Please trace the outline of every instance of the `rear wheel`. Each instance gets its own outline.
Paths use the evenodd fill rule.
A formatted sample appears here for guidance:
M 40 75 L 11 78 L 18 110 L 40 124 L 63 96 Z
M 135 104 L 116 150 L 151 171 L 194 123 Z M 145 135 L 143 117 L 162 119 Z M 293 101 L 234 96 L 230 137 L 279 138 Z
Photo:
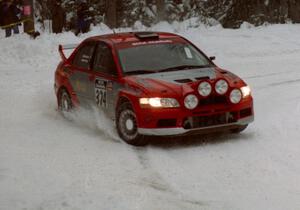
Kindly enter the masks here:
M 244 125 L 242 125 L 237 128 L 229 130 L 233 133 L 240 133 L 245 130 L 248 126 L 248 124 Z
M 131 104 L 128 102 L 124 102 L 118 109 L 117 114 L 117 118 L 116 122 L 117 130 L 119 135 L 126 143 L 137 146 L 142 146 L 147 144 L 147 141 L 146 136 L 140 135 L 138 132 L 137 120 L 136 115 L 133 110 Z
M 65 118 L 70 119 L 70 114 L 73 109 L 73 104 L 70 96 L 68 92 L 64 89 L 62 89 L 59 94 L 58 99 L 58 105 L 59 110 Z

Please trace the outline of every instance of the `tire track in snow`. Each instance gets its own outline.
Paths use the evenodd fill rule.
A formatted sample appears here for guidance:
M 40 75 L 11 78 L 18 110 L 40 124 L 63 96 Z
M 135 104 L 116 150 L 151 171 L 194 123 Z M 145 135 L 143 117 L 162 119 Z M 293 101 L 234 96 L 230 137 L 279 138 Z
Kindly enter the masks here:
M 289 80 L 282 81 L 273 83 L 270 83 L 266 85 L 258 86 L 257 88 L 261 89 L 265 89 L 279 86 L 283 86 L 296 85 L 294 84 L 299 83 L 300 86 L 300 77 L 299 79 Z
M 242 52 L 236 53 L 238 52 L 233 52 L 227 53 L 227 56 L 229 56 L 242 59 L 247 58 L 245 59 L 258 58 L 264 57 L 264 58 L 268 57 L 272 57 L 281 56 L 279 57 L 285 56 L 289 56 L 293 55 L 298 54 L 300 53 L 300 49 L 296 48 L 298 49 L 289 49 L 278 51 L 276 51 L 268 49 L 264 51 L 260 51 L 244 52 L 240 53 Z
M 291 71 L 287 71 L 275 73 L 271 73 L 267 74 L 255 75 L 243 77 L 246 79 L 253 79 L 262 78 L 275 76 L 282 75 L 289 73 L 293 73 L 298 72 L 300 75 L 300 72 L 297 70 L 293 70 Z
M 6 174 L 6 173 L 8 170 L 9 169 L 3 168 L 1 169 L 0 167 L 0 181 L 1 181 L 8 177 Z
M 150 161 L 148 156 L 147 158 L 147 153 L 148 149 L 142 148 L 135 148 L 134 151 L 136 153 L 139 163 L 140 163 L 145 174 L 141 178 L 136 184 L 150 188 L 158 192 L 167 197 L 166 201 L 170 200 L 172 203 L 177 204 L 173 206 L 181 207 L 178 209 L 199 209 L 201 206 L 201 209 L 208 207 L 208 204 L 205 202 L 197 200 L 187 198 L 186 196 L 181 193 L 177 191 L 160 175 L 158 171 L 157 171 L 152 167 Z

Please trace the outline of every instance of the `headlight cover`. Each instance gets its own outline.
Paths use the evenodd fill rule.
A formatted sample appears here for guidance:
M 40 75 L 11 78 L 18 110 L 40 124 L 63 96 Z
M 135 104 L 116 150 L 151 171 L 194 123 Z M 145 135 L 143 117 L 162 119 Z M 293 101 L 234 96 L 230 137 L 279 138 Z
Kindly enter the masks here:
M 231 103 L 236 104 L 238 104 L 242 99 L 242 92 L 238 89 L 233 89 L 230 94 L 230 99 Z
M 197 107 L 198 103 L 198 98 L 193 94 L 189 94 L 191 95 L 187 95 L 184 100 L 184 104 L 186 108 L 191 110 Z
M 210 95 L 212 90 L 212 87 L 210 83 L 205 81 L 203 82 L 201 82 L 198 87 L 198 91 L 201 96 L 205 97 Z
M 149 105 L 152 107 L 157 108 L 175 108 L 180 106 L 177 100 L 173 98 L 161 98 L 155 97 L 157 98 L 141 98 L 140 97 L 139 102 L 142 107 Z
M 222 79 L 218 81 L 215 85 L 215 90 L 218 94 L 223 95 L 228 91 L 228 83 L 224 80 Z
M 241 88 L 242 94 L 243 94 L 243 98 L 245 98 L 251 95 L 251 88 L 249 86 L 245 86 Z

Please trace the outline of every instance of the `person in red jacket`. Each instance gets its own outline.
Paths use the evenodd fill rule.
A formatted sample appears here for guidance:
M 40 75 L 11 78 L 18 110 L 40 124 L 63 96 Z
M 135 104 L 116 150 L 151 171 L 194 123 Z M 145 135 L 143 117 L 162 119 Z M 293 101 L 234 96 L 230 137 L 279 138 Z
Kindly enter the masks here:
M 16 5 L 12 0 L 7 0 L 9 1 L 4 1 L 1 12 L 3 14 L 1 15 L 3 20 L 2 21 L 3 28 L 5 29 L 6 33 L 6 37 L 10 37 L 11 35 L 12 30 L 14 34 L 18 34 L 19 32 L 19 27 L 18 29 L 19 21 L 20 21 L 18 15 L 21 12 Z

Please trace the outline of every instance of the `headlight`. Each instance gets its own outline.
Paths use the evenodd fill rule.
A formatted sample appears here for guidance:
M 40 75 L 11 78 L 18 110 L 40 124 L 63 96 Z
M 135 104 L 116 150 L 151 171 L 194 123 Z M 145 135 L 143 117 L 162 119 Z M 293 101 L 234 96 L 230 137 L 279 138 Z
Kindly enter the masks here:
M 203 83 L 202 81 L 198 87 L 198 91 L 200 95 L 205 97 L 209 95 L 210 95 L 211 91 L 212 91 L 212 87 L 211 87 L 210 83 L 209 83 L 205 81 Z
M 184 104 L 187 109 L 193 109 L 197 107 L 198 103 L 198 99 L 195 95 L 191 94 L 189 95 L 187 95 L 184 100 Z
M 139 101 L 141 106 L 150 105 L 151 107 L 160 108 L 171 108 L 178 107 L 180 106 L 177 100 L 173 98 L 140 98 Z
M 241 88 L 241 89 L 243 95 L 243 99 L 244 98 L 250 95 L 251 94 L 251 90 L 249 86 L 245 86 Z
M 228 89 L 228 83 L 224 80 L 222 79 L 218 81 L 215 85 L 215 90 L 218 94 L 222 95 L 226 93 Z
M 231 91 L 230 95 L 230 99 L 231 103 L 236 104 L 237 104 L 241 101 L 242 97 L 242 94 L 240 90 L 239 89 L 235 89 Z

